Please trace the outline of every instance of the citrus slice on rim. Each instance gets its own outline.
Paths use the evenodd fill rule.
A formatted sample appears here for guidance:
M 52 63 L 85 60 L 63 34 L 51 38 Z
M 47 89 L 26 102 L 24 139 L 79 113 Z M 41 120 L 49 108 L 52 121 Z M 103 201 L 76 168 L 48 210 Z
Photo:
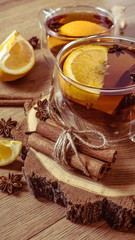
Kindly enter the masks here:
M 31 70 L 35 63 L 35 56 L 33 47 L 31 46 L 29 42 L 22 37 L 18 32 L 14 31 L 9 35 L 9 36 L 0 46 L 0 81 L 13 81 L 22 77 L 26 74 Z
M 0 166 L 4 166 L 9 164 L 16 160 L 16 159 L 19 155 L 22 149 L 22 142 L 20 141 L 12 141 L 4 140 L 0 140 Z
M 95 23 L 83 20 L 77 20 L 75 21 L 70 22 L 66 24 L 65 24 L 58 29 L 60 34 L 62 35 L 78 37 L 84 36 L 88 36 L 98 34 L 106 31 L 108 29 Z
M 87 45 L 85 46 L 77 47 L 76 49 L 72 50 L 72 51 L 67 57 L 64 63 L 63 67 L 63 71 L 64 75 L 74 81 L 70 81 L 63 79 L 65 78 L 60 77 L 60 85 L 63 91 L 67 96 L 69 98 L 74 101 L 86 106 L 88 108 L 97 101 L 100 93 L 100 89 L 101 89 L 104 83 L 104 75 L 106 70 L 105 63 L 107 62 L 108 56 L 108 50 L 106 47 L 97 45 Z

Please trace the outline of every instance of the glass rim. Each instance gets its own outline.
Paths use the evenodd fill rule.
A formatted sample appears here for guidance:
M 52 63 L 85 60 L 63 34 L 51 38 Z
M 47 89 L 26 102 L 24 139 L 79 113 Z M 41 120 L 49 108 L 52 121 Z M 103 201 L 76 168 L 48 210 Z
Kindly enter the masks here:
M 97 6 L 87 5 L 75 5 L 69 6 L 71 5 L 67 6 L 69 5 L 61 7 L 60 8 L 52 9 L 50 10 L 53 10 L 49 13 L 51 14 L 52 13 L 56 13 L 56 12 L 61 10 L 64 9 L 69 9 L 75 7 L 75 8 L 80 7 L 80 8 L 83 7 L 87 9 L 89 8 L 90 9 L 97 10 L 105 14 L 109 15 L 110 18 L 113 24 L 112 25 L 112 26 L 105 31 L 102 31 L 104 32 L 98 34 L 99 36 L 111 31 L 114 29 L 116 24 L 115 23 L 115 19 L 112 13 L 107 9 L 102 8 Z M 80 38 L 84 38 L 87 36 L 79 36 L 81 37 L 62 35 L 52 30 L 45 24 L 45 28 L 46 28 L 48 33 L 52 35 L 51 36 L 63 38 L 61 39 L 65 40 L 63 39 L 74 40 Z M 92 36 L 94 35 L 90 35 L 88 36 Z
M 97 42 L 100 42 L 100 39 L 107 39 L 109 38 L 115 40 L 124 41 L 131 42 L 132 45 L 135 49 L 135 38 L 131 38 L 126 36 L 112 36 L 108 35 L 104 36 L 95 35 L 87 37 L 78 39 L 71 42 L 67 44 L 61 49 L 57 55 L 56 60 L 55 66 L 56 65 L 58 70 L 60 74 L 68 83 L 73 84 L 77 87 L 79 87 L 83 90 L 88 92 L 88 90 L 95 91 L 95 92 L 99 91 L 105 94 L 110 93 L 108 94 L 120 93 L 124 91 L 124 92 L 128 92 L 134 89 L 135 89 L 135 84 L 133 84 L 129 86 L 122 87 L 116 88 L 110 88 L 112 89 L 107 88 L 105 89 L 88 86 L 85 85 L 76 81 L 71 79 L 64 74 L 60 66 L 59 67 L 60 58 L 63 52 L 67 50 L 69 48 L 73 46 L 73 48 L 78 47 L 78 44 L 76 47 L 75 44 L 78 43 L 82 43 L 82 44 L 79 45 L 84 45 L 83 44 L 83 42 L 90 40 L 94 40 L 95 38 L 95 43 L 97 38 Z M 116 43 L 115 41 L 113 42 Z M 103 42 L 102 40 L 101 42 Z

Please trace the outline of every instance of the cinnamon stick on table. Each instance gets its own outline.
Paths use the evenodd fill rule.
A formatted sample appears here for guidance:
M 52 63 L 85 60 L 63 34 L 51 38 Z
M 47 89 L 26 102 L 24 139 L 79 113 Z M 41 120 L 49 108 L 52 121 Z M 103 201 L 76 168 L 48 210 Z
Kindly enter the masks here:
M 116 150 L 112 148 L 102 149 L 103 150 L 97 149 L 93 149 L 85 145 L 81 142 L 81 144 L 80 145 L 78 141 L 77 146 L 78 151 L 85 154 L 108 163 L 108 166 L 112 166 L 110 165 L 115 162 L 116 158 L 117 151 Z M 38 133 L 47 138 L 55 142 L 56 142 L 58 138 L 62 132 L 62 129 L 54 124 L 52 121 L 52 120 L 49 119 L 43 122 L 44 121 L 41 121 L 39 122 L 36 129 L 37 133 Z
M 23 96 L 11 95 L 4 94 L 0 94 L 0 106 L 22 106 L 26 103 L 25 102 L 32 99 L 32 97 L 29 97 L 25 96 L 25 93 Z
M 0 99 L 0 106 L 23 106 L 26 101 L 26 100 L 20 99 L 16 100 L 18 99 L 14 100 L 16 99 L 8 99 L 10 100 L 6 99 Z
M 0 100 L 3 100 L 1 99 L 5 100 L 4 99 L 7 100 L 28 100 L 33 98 L 29 96 L 29 98 L 25 93 L 21 96 L 16 94 L 17 95 L 10 94 L 12 95 L 6 94 L 0 94 Z
M 108 167 L 108 163 L 103 162 L 98 159 L 94 159 L 94 158 L 87 155 L 81 154 L 83 153 L 78 153 L 79 157 L 85 166 L 91 177 L 95 180 L 101 179 L 104 175 Z M 53 152 L 55 144 L 56 143 L 44 137 L 37 133 L 34 133 L 30 135 L 28 141 L 28 145 L 33 148 L 37 151 L 42 153 L 52 158 L 53 158 Z M 81 163 L 78 160 L 76 156 L 77 155 L 72 155 L 70 161 L 70 166 L 72 167 L 80 170 L 83 171 Z

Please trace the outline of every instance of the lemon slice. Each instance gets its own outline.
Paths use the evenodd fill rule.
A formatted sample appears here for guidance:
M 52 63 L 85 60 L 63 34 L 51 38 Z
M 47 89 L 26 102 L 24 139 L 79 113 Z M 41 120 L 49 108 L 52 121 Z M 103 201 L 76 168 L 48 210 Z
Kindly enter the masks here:
M 4 166 L 9 164 L 16 160 L 16 159 L 20 153 L 22 148 L 22 142 L 20 141 L 12 141 L 4 140 L 0 140 L 0 166 Z
M 0 49 L 0 81 L 13 81 L 22 77 L 26 74 L 31 70 L 35 63 L 35 56 L 33 47 L 31 46 L 29 42 L 22 37 L 18 32 L 14 31 L 13 31 L 7 39 L 1 44 Z
M 106 28 L 95 23 L 87 21 L 79 20 L 75 20 L 77 21 L 73 21 L 63 25 L 63 26 L 58 29 L 60 34 L 62 35 L 71 36 L 79 37 L 82 36 L 88 36 L 98 34 L 103 32 L 107 30 Z
M 63 66 L 63 71 L 66 76 L 72 80 L 75 80 L 70 84 L 63 79 L 65 78 L 60 77 L 60 85 L 65 94 L 72 100 L 86 106 L 88 108 L 97 101 L 100 93 L 100 89 L 101 89 L 104 83 L 104 75 L 106 70 L 105 63 L 107 62 L 108 56 L 108 50 L 106 47 L 97 45 L 87 45 L 85 46 L 79 47 L 72 51 L 66 59 Z M 89 87 L 87 89 L 87 91 L 85 87 Z M 77 85 L 75 83 L 76 81 Z

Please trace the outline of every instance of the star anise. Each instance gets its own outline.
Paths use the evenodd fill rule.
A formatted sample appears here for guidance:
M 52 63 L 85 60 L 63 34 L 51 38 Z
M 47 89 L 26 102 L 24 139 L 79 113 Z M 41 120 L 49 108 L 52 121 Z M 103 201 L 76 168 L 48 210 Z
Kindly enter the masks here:
M 16 191 L 14 190 L 20 190 L 22 188 L 23 184 L 21 181 L 21 179 L 23 175 L 21 174 L 19 174 L 9 173 L 8 177 L 2 176 L 0 176 L 0 190 L 2 190 L 4 192 L 9 192 L 7 193 L 12 194 Z
M 16 126 L 17 122 L 18 121 L 12 121 L 11 117 L 6 121 L 5 119 L 1 118 L 0 125 L 0 135 L 2 135 L 2 134 L 6 137 L 10 137 L 11 135 L 11 130 Z
M 31 44 L 34 49 L 36 49 L 37 45 L 38 45 L 39 39 L 38 40 L 37 36 L 34 36 L 28 40 L 30 44 Z
M 58 21 L 63 20 L 61 19 L 66 17 L 63 15 L 64 16 L 61 15 L 59 16 L 57 16 L 52 19 L 50 19 L 52 20 L 48 22 L 47 25 L 49 28 L 56 32 L 58 32 L 58 29 L 64 24 Z
M 123 47 L 117 46 L 119 45 L 115 45 L 111 48 L 110 48 L 108 52 L 111 53 L 116 53 L 117 57 L 121 56 L 119 55 L 121 54 L 125 54 L 124 50 L 126 49 Z
M 49 114 L 47 109 L 48 105 L 48 103 L 47 99 L 42 100 L 44 101 L 39 100 L 37 103 L 37 107 L 34 107 L 34 108 L 37 112 L 36 113 L 36 117 L 40 119 L 41 121 L 45 121 L 48 117 L 49 119 Z

